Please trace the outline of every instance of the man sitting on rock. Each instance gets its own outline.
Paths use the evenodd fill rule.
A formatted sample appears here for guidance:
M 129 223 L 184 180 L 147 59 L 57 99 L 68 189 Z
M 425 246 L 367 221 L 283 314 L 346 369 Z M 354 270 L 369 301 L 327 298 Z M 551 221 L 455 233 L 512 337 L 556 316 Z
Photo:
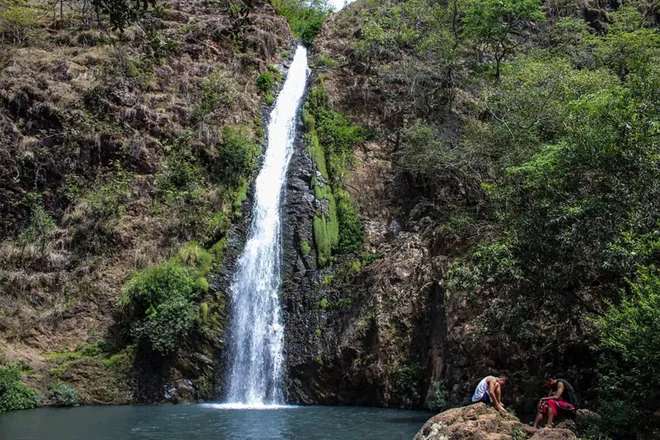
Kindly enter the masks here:
M 553 419 L 559 415 L 573 415 L 576 409 L 577 401 L 575 392 L 572 386 L 564 379 L 556 379 L 551 373 L 546 373 L 544 377 L 544 385 L 549 391 L 549 396 L 543 398 L 539 401 L 537 417 L 532 428 L 537 429 L 539 424 L 543 418 L 547 413 L 547 422 L 546 427 L 553 428 Z
M 499 377 L 489 376 L 482 379 L 477 386 L 472 398 L 472 402 L 482 402 L 487 404 L 492 403 L 495 408 L 504 412 L 504 407 L 501 401 L 501 388 L 506 385 L 508 380 L 506 376 L 503 375 Z

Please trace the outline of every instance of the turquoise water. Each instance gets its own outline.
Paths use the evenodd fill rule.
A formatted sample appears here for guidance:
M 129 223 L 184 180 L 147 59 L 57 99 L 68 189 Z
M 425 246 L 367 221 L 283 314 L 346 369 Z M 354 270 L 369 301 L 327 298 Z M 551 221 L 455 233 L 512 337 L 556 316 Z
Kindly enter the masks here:
M 345 440 L 388 440 L 411 439 L 432 414 L 424 412 L 354 407 L 327 407 L 317 406 L 254 410 L 246 409 L 225 409 L 218 405 L 202 405 L 125 406 L 62 408 L 44 408 L 0 414 L 0 439 L 7 440 L 197 440 L 221 440 L 225 439 L 260 440 L 338 439 Z

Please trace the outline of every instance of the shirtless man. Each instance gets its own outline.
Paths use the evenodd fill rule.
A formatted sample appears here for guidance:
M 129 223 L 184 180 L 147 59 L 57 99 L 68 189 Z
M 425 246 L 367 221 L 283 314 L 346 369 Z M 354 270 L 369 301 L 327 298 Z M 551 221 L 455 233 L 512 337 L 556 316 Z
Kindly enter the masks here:
M 489 376 L 482 379 L 477 386 L 472 398 L 472 402 L 482 402 L 487 404 L 492 403 L 495 408 L 501 411 L 504 411 L 504 407 L 501 401 L 501 388 L 505 386 L 508 380 L 506 376 L 503 375 L 499 377 Z
M 553 374 L 546 373 L 544 377 L 544 385 L 549 391 L 548 397 L 541 398 L 539 402 L 537 416 L 533 428 L 537 429 L 539 424 L 542 420 L 543 416 L 547 414 L 547 422 L 546 427 L 553 428 L 553 419 L 559 415 L 568 415 L 575 412 L 577 403 L 577 398 L 574 389 L 568 382 L 563 379 L 556 379 Z

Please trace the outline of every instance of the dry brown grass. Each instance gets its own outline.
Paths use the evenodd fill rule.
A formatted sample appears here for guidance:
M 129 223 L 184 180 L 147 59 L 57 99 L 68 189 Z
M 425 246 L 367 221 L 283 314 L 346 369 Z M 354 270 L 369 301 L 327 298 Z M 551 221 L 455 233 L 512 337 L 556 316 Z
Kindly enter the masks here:
M 209 217 L 214 210 L 231 211 L 231 201 L 218 185 L 208 184 L 197 198 L 164 204 L 156 192 L 155 177 L 167 153 L 185 128 L 192 129 L 191 148 L 214 148 L 220 141 L 224 124 L 249 124 L 259 116 L 263 103 L 255 85 L 257 71 L 280 61 L 280 53 L 289 48 L 290 38 L 285 20 L 276 16 L 270 5 L 257 3 L 259 10 L 247 35 L 248 54 L 238 54 L 221 31 L 227 20 L 217 8 L 196 1 L 176 3 L 162 14 L 161 32 L 179 40 L 179 49 L 149 67 L 143 63 L 144 30 L 138 27 L 128 29 L 122 43 L 113 48 L 107 35 L 73 10 L 64 10 L 64 20 L 47 13 L 39 24 L 38 37 L 24 47 L 0 48 L 0 203 L 19 200 L 36 187 L 45 194 L 43 203 L 57 225 L 56 234 L 42 242 L 21 244 L 16 240 L 22 215 L 27 216 L 30 210 L 22 204 L 11 212 L 19 222 L 17 229 L 0 236 L 0 351 L 6 360 L 22 359 L 47 378 L 53 365 L 42 357 L 47 352 L 72 349 L 80 344 L 104 338 L 113 322 L 114 304 L 125 280 L 134 272 L 163 261 L 180 245 L 200 233 L 186 226 L 199 206 L 209 211 L 202 214 Z M 115 171 L 113 163 L 124 159 L 131 177 L 118 215 L 99 215 L 89 192 L 108 182 L 102 179 Z M 191 109 L 199 102 L 201 85 L 213 74 L 222 80 L 227 99 L 198 124 L 190 122 Z M 126 67 L 132 63 L 138 68 L 128 75 Z M 93 100 L 85 100 L 97 90 Z

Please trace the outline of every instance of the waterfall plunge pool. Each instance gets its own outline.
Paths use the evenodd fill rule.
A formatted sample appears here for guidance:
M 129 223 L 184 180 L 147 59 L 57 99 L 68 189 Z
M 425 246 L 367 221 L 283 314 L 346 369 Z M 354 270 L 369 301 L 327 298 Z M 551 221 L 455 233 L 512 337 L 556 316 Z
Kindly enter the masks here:
M 0 439 L 9 440 L 220 440 L 228 439 L 257 440 L 411 440 L 416 433 L 433 414 L 427 412 L 361 407 L 291 406 L 279 406 L 261 409 L 229 409 L 225 405 L 207 404 L 191 405 L 105 406 L 86 406 L 74 408 L 41 408 L 0 414 Z

